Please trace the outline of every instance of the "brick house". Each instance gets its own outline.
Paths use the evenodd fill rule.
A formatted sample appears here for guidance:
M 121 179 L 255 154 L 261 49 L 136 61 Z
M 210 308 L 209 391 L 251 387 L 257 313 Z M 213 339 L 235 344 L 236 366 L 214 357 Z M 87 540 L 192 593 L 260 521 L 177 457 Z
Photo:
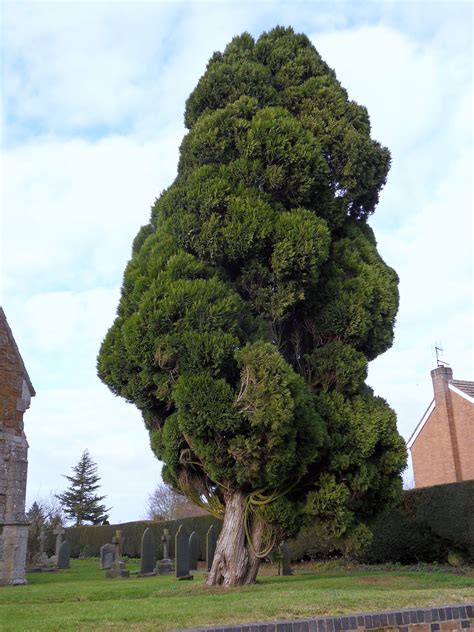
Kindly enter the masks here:
M 434 397 L 408 442 L 408 447 L 411 452 L 416 487 L 424 487 L 433 485 L 474 479 L 474 381 L 453 380 L 452 368 L 439 366 L 430 372 L 433 383 Z
M 27 473 L 27 457 L 28 447 L 23 424 L 23 415 L 29 406 L 31 397 L 36 395 L 2 308 L 0 306 L 0 585 L 26 583 L 25 571 L 28 531 L 28 522 L 25 515 L 25 504 Z

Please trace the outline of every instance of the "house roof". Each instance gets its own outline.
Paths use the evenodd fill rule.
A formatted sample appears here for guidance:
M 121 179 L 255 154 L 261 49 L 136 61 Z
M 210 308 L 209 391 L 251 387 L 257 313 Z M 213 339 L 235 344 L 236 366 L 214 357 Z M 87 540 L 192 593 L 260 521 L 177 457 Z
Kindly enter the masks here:
M 23 376 L 27 384 L 30 391 L 31 396 L 35 396 L 36 394 L 35 390 L 32 384 L 25 366 L 17 345 L 14 338 L 4 312 L 0 305 L 0 327 L 2 324 L 6 333 L 11 346 L 17 356 L 20 365 L 22 369 Z
M 450 385 L 454 386 L 457 389 L 461 391 L 466 395 L 472 398 L 474 397 L 474 381 L 454 380 L 450 380 Z

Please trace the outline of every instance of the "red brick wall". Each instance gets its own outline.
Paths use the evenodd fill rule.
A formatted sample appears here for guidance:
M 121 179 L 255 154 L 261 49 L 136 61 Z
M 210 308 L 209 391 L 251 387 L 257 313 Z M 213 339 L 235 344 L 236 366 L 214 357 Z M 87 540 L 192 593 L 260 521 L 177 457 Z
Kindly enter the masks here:
M 470 402 L 460 395 L 450 390 L 451 398 L 453 409 L 460 456 L 462 476 L 462 480 L 469 480 L 474 479 L 474 403 Z
M 416 488 L 445 483 L 456 482 L 456 478 L 449 429 L 447 422 L 445 408 L 436 406 L 411 448 L 415 482 Z

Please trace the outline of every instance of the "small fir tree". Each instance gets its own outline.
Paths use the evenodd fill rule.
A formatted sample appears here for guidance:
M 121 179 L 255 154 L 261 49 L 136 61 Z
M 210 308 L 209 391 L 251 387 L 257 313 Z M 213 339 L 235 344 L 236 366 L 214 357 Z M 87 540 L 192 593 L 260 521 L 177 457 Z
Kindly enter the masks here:
M 90 522 L 95 525 L 100 523 L 107 519 L 107 512 L 110 508 L 106 509 L 105 505 L 99 503 L 106 497 L 100 496 L 95 493 L 100 487 L 98 483 L 100 478 L 97 474 L 97 466 L 86 449 L 83 453 L 77 465 L 72 468 L 74 473 L 72 476 L 63 475 L 70 483 L 69 489 L 61 494 L 55 495 L 61 503 L 68 518 L 75 521 L 75 526 L 81 525 L 85 522 Z

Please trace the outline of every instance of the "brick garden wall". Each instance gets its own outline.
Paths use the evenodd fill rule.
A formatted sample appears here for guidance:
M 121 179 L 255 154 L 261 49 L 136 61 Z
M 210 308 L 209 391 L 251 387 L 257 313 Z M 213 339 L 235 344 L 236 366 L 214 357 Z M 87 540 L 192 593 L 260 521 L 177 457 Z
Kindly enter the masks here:
M 281 621 L 223 626 L 214 626 L 197 628 L 186 632 L 327 632 L 360 631 L 364 630 L 394 632 L 445 632 L 456 631 L 467 632 L 474 629 L 474 604 L 459 605 L 420 609 L 409 609 L 332 617 L 324 617 L 294 621 Z

